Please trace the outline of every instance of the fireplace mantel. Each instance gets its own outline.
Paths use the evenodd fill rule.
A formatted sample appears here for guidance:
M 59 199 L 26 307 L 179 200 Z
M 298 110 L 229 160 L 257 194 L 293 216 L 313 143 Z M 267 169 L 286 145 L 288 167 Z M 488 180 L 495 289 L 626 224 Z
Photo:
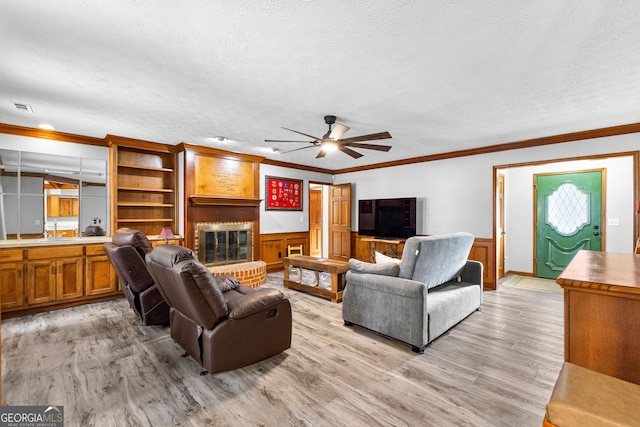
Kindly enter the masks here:
M 262 201 L 261 199 L 251 198 L 237 198 L 216 196 L 198 195 L 190 195 L 189 199 L 191 206 L 240 206 L 255 207 L 259 206 Z

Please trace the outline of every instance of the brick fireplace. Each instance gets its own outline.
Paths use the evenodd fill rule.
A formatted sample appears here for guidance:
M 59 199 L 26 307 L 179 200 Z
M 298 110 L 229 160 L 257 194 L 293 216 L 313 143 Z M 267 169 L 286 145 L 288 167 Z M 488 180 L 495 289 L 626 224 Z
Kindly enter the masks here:
M 187 207 L 187 218 L 185 230 L 185 244 L 196 253 L 201 262 L 208 266 L 213 266 L 254 261 L 260 259 L 259 243 L 259 206 L 260 200 L 244 200 L 212 197 L 192 196 Z
M 266 262 L 260 261 L 259 228 L 259 206 L 260 200 L 234 200 L 209 197 L 191 196 L 187 208 L 187 218 L 185 232 L 185 244 L 191 248 L 214 276 L 231 275 L 237 278 L 243 284 L 252 287 L 257 287 L 265 283 L 267 275 Z M 210 255 L 206 255 L 208 250 Z

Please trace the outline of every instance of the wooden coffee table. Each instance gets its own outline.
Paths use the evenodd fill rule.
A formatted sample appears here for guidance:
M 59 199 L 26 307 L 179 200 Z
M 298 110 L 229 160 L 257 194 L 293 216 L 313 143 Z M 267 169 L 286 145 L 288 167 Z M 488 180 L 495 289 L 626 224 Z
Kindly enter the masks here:
M 284 279 L 283 283 L 285 288 L 293 289 L 328 298 L 333 302 L 341 303 L 345 284 L 345 273 L 350 269 L 347 262 L 330 259 L 299 255 L 301 256 L 284 257 Z M 327 272 L 331 274 L 331 289 L 325 289 L 318 286 L 309 286 L 289 280 L 289 268 L 290 266 L 303 268 L 320 272 Z

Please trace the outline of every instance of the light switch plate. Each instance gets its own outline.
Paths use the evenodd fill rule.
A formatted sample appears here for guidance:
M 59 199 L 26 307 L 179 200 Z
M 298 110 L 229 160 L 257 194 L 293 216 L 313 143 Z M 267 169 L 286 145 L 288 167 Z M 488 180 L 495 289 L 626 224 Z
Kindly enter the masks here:
M 619 218 L 608 218 L 607 221 L 607 225 L 610 226 L 619 226 Z

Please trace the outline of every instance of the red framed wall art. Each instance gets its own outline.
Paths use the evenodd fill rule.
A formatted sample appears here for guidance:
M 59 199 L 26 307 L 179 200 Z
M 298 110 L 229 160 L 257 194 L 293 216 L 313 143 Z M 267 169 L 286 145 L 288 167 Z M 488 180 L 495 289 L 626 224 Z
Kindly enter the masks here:
M 303 181 L 299 180 L 277 177 L 265 176 L 265 188 L 266 210 L 288 210 L 299 211 L 303 210 L 302 199 L 303 201 Z

